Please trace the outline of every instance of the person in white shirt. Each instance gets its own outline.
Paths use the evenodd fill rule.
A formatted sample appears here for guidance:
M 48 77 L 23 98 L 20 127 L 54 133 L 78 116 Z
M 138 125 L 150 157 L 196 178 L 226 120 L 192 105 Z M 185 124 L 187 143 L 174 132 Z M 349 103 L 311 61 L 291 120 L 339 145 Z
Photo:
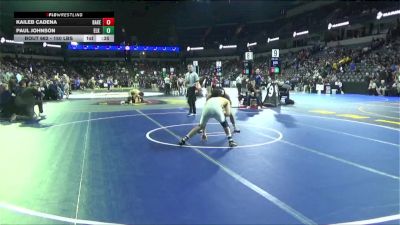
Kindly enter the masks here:
M 342 82 L 339 80 L 338 79 L 335 83 L 335 85 L 340 93 L 343 94 L 345 93 L 342 91 Z
M 395 96 L 399 96 L 400 94 L 400 81 L 397 79 L 396 79 L 392 86 L 392 92 Z
M 207 100 L 205 105 L 203 109 L 199 124 L 192 129 L 189 133 L 180 140 L 179 145 L 185 145 L 188 140 L 202 130 L 202 139 L 207 141 L 206 126 L 209 120 L 210 119 L 214 118 L 220 123 L 224 130 L 228 140 L 229 147 L 236 147 L 237 143 L 233 140 L 230 128 L 226 119 L 227 116 L 231 115 L 231 105 L 229 100 L 225 98 L 221 97 L 212 97 Z
M 379 96 L 380 95 L 385 96 L 386 92 L 386 87 L 385 80 L 381 80 L 380 84 L 377 88 L 377 92 Z
M 167 76 L 164 78 L 165 88 L 165 95 L 170 95 L 170 93 L 171 85 L 169 76 Z
M 63 74 L 62 81 L 62 82 L 64 86 L 64 94 L 65 94 L 67 99 L 69 99 L 70 89 L 70 80 L 67 74 Z
M 184 80 L 181 75 L 180 75 L 178 79 L 177 80 L 177 84 L 179 95 L 183 95 L 185 93 L 184 88 Z
M 376 88 L 377 86 L 375 82 L 375 80 L 371 79 L 369 84 L 368 91 L 369 95 L 378 95 Z
M 236 85 L 238 92 L 238 96 L 240 96 L 242 87 L 243 74 L 239 74 L 241 75 L 237 76 L 236 81 Z

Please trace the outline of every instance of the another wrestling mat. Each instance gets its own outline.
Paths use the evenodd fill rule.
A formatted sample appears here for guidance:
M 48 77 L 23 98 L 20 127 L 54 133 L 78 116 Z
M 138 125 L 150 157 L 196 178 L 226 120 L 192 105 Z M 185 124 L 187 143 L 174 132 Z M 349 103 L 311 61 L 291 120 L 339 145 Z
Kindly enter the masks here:
M 111 100 L 100 101 L 95 104 L 102 105 L 124 105 L 128 106 L 143 105 L 151 105 L 164 104 L 168 103 L 165 101 L 157 100 L 153 99 L 149 100 L 144 100 L 144 103 L 138 103 L 130 104 L 126 104 L 124 100 L 119 100 L 109 99 Z

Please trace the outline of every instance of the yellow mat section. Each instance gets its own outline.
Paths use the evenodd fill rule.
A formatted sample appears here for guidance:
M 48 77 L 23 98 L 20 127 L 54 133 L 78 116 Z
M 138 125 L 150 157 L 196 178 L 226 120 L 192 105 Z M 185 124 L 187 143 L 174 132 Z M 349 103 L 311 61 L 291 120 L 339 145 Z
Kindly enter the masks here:
M 308 112 L 323 114 L 329 114 L 327 115 L 332 114 L 336 114 L 336 112 L 324 110 L 312 110 Z
M 388 123 L 400 125 L 400 122 L 396 121 L 386 120 L 384 120 L 379 119 L 374 121 L 379 122 Z
M 342 117 L 354 119 L 364 119 L 369 118 L 371 117 L 364 116 L 353 114 L 339 114 L 336 116 Z
M 185 104 L 187 101 L 188 100 L 182 99 L 166 99 L 167 103 L 170 104 Z

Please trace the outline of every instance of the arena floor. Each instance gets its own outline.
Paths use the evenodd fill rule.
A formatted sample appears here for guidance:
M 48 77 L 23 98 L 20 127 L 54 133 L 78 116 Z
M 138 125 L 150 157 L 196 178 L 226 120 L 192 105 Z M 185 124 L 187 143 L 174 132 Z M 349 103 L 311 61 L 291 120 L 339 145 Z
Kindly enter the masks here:
M 202 142 L 199 135 L 190 140 L 190 146 L 180 147 L 176 145 L 180 137 L 184 135 L 199 121 L 201 108 L 196 117 L 188 117 L 184 97 L 148 97 L 150 104 L 142 105 L 120 105 L 107 98 L 78 99 L 45 103 L 47 118 L 39 122 L 0 123 L 0 224 L 97 224 L 104 223 L 127 224 L 331 224 L 353 222 L 357 224 L 400 224 L 400 147 L 400 103 L 398 98 L 352 95 L 336 95 L 292 94 L 295 105 L 259 110 L 234 109 L 241 133 L 233 135 L 239 146 L 234 149 L 228 148 L 226 139 L 219 124 L 214 123 L 209 126 L 209 141 Z M 200 109 L 204 102 L 203 98 L 196 102 Z

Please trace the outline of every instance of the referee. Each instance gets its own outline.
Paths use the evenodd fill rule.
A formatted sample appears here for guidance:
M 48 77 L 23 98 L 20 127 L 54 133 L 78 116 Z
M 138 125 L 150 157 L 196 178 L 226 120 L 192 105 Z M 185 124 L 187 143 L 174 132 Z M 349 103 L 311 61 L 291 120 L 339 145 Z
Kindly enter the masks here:
M 199 77 L 197 73 L 193 71 L 193 66 L 194 65 L 190 64 L 188 66 L 188 71 L 185 76 L 185 80 L 187 88 L 187 96 L 189 107 L 189 111 L 188 116 L 192 116 L 196 115 L 196 108 L 195 104 L 196 100 L 196 86 L 200 85 L 199 84 Z
M 242 88 L 242 86 L 243 74 L 241 73 L 236 79 L 236 85 L 238 92 L 238 96 L 240 96 Z

